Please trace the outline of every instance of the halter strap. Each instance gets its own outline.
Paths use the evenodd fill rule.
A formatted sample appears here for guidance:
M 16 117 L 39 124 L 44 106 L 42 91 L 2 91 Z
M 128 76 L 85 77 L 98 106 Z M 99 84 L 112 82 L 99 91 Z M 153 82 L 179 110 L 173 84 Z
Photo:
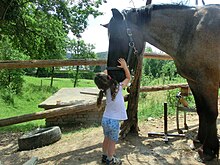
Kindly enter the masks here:
M 129 64 L 132 52 L 134 49 L 134 54 L 137 54 L 138 52 L 135 46 L 135 45 L 132 35 L 131 29 L 128 27 L 127 22 L 125 19 L 126 29 L 126 31 L 129 38 L 129 44 L 128 42 L 129 50 L 127 58 L 127 62 L 126 60 L 127 64 Z M 110 71 L 115 70 L 122 70 L 122 68 L 114 67 L 106 67 L 107 70 L 112 70 Z
M 114 71 L 112 70 L 116 71 L 123 70 L 122 68 L 116 67 L 107 67 L 105 68 L 109 71 Z

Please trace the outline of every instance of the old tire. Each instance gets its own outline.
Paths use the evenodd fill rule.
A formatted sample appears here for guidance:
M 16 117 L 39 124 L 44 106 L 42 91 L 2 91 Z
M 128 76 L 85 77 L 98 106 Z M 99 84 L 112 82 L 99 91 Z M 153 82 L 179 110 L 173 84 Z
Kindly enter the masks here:
M 30 150 L 36 148 L 42 147 L 53 143 L 61 139 L 61 131 L 59 127 L 57 126 L 53 126 L 55 127 L 39 128 L 37 129 L 25 134 L 19 138 L 18 139 L 18 144 L 19 150 Z

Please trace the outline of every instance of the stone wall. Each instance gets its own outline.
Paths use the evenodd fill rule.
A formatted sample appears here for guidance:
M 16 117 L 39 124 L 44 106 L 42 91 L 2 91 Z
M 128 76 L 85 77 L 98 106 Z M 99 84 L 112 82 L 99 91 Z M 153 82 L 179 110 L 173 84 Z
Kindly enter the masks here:
M 46 125 L 48 126 L 63 125 L 67 125 L 75 123 L 81 123 L 92 124 L 96 123 L 100 124 L 101 122 L 102 116 L 104 111 L 104 107 L 100 109 L 89 109 L 86 111 L 66 115 L 54 117 L 52 118 L 47 118 L 46 121 Z

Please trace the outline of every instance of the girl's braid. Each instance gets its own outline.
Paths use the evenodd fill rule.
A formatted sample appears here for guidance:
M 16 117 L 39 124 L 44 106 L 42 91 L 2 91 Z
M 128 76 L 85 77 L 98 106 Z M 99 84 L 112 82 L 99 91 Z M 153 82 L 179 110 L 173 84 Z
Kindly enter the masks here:
M 113 82 L 111 86 L 110 87 L 111 94 L 112 100 L 113 102 L 117 94 L 119 89 L 119 85 L 117 81 L 112 79 Z
M 104 90 L 100 90 L 98 95 L 97 102 L 97 107 L 100 108 L 102 101 L 102 99 L 104 95 L 105 91 Z
M 96 74 L 95 79 L 94 77 L 94 81 L 98 88 L 100 89 L 97 100 L 97 106 L 100 107 L 102 102 L 102 99 L 103 97 L 105 93 L 106 95 L 106 91 L 109 87 L 110 88 L 112 100 L 113 102 L 117 94 L 119 89 L 119 85 L 117 81 L 113 79 L 108 75 L 102 74 L 98 73 L 100 74 Z

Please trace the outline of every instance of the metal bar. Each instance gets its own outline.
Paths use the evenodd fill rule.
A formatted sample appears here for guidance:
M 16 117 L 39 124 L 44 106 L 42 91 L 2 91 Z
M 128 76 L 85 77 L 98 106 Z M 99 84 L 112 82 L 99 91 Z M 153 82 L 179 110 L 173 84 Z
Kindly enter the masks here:
M 163 134 L 162 132 L 157 133 L 159 132 L 148 132 L 148 136 L 150 137 L 154 137 L 163 136 L 164 138 L 164 142 L 167 143 L 168 141 L 168 136 L 181 137 L 185 137 L 185 134 L 169 134 L 168 131 L 167 112 L 167 103 L 164 103 L 164 130 Z
M 167 135 L 168 137 L 167 132 L 167 125 L 168 127 L 167 122 L 167 103 L 164 103 L 164 133 L 165 137 L 164 135 L 164 141 L 165 143 L 168 142 L 168 138 Z
M 148 136 L 151 137 L 157 137 L 160 136 L 158 137 L 163 136 L 166 135 L 162 132 L 148 132 Z M 167 133 L 167 136 L 176 137 L 185 137 L 185 134 L 173 134 Z

